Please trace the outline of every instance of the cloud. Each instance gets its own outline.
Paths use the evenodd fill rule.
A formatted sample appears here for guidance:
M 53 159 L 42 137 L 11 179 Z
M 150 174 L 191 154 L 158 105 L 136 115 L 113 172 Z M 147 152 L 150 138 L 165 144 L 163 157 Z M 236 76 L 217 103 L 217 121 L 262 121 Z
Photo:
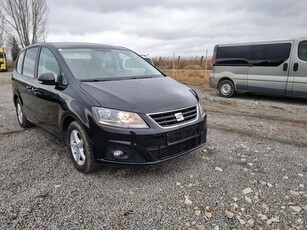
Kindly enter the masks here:
M 174 51 L 180 55 L 204 55 L 206 50 L 211 51 L 216 43 L 231 43 L 279 39 L 286 39 L 304 36 L 307 18 L 307 1 L 298 1 L 294 3 L 290 0 L 276 1 L 278 0 L 267 1 L 261 0 L 249 2 L 242 0 L 223 1 L 219 0 L 215 1 L 195 0 L 188 1 L 184 0 L 155 1 L 125 0 L 110 1 L 90 0 L 47 0 L 50 8 L 49 21 L 49 34 L 48 41 L 76 41 L 95 42 L 125 46 L 143 54 L 149 54 L 153 56 L 171 56 Z

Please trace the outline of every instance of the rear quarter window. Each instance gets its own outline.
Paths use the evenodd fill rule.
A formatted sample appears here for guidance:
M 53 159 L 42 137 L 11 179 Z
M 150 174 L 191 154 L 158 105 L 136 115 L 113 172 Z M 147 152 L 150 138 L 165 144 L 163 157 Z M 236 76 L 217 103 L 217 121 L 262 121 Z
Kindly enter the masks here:
M 231 46 L 227 47 L 217 47 L 216 60 L 215 66 L 216 65 L 247 65 L 248 63 L 249 56 L 250 50 L 250 46 Z
M 25 52 L 21 52 L 23 53 L 20 53 L 19 57 L 18 57 L 16 69 L 18 73 L 22 73 L 22 69 L 24 60 Z

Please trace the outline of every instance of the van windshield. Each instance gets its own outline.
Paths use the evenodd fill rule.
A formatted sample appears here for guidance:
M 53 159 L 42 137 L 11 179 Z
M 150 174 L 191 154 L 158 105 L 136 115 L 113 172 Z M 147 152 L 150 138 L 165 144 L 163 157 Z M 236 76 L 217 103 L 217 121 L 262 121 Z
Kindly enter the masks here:
M 127 79 L 136 78 L 141 78 L 164 77 L 157 69 L 152 66 L 145 60 L 133 52 L 128 50 L 112 49 L 94 49 L 82 48 L 80 49 L 59 49 L 59 51 L 72 72 L 74 77 L 82 81 L 92 81 L 115 80 Z

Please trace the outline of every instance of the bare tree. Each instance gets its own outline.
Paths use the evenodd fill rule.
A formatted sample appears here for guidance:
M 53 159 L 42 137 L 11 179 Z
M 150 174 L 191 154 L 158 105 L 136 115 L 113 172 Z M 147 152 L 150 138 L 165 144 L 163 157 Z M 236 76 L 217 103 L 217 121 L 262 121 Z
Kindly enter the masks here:
M 6 40 L 5 33 L 5 24 L 4 19 L 0 14 L 0 47 L 4 47 L 2 46 L 4 45 Z
M 18 38 L 21 47 L 25 47 L 31 44 L 44 41 L 46 36 L 46 28 L 49 10 L 47 4 L 46 0 L 1 0 L 0 5 L 0 13 L 4 19 L 7 25 L 8 30 L 7 30 L 10 35 Z

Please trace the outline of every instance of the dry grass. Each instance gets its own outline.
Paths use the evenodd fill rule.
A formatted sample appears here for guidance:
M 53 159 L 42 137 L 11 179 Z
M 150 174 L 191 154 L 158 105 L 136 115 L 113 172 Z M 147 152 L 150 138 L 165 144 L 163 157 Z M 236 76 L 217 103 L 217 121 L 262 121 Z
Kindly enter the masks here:
M 153 58 L 153 60 L 156 66 L 161 69 L 173 69 L 173 66 L 175 69 L 194 70 L 205 70 L 205 69 L 209 70 L 211 62 L 211 58 L 209 56 L 206 61 L 204 57 L 180 57 L 180 56 L 176 58 L 174 62 L 172 57 L 159 57 Z
M 179 81 L 185 84 L 190 84 L 199 86 L 202 90 L 207 90 L 205 91 L 212 90 L 209 85 L 209 72 L 205 71 L 201 71 L 197 70 L 193 71 L 182 71 L 178 70 L 173 72 L 172 70 L 166 70 L 168 71 L 163 71 L 164 73 L 178 81 Z
M 182 58 L 178 57 L 175 62 L 175 69 L 173 72 L 173 58 L 159 58 L 153 58 L 155 65 L 167 75 L 175 79 L 176 80 L 186 84 L 191 84 L 199 86 L 203 90 L 212 90 L 209 85 L 209 72 L 208 68 L 210 68 L 209 57 L 206 66 L 205 60 L 201 57 Z M 207 65 L 207 70 L 204 69 Z

